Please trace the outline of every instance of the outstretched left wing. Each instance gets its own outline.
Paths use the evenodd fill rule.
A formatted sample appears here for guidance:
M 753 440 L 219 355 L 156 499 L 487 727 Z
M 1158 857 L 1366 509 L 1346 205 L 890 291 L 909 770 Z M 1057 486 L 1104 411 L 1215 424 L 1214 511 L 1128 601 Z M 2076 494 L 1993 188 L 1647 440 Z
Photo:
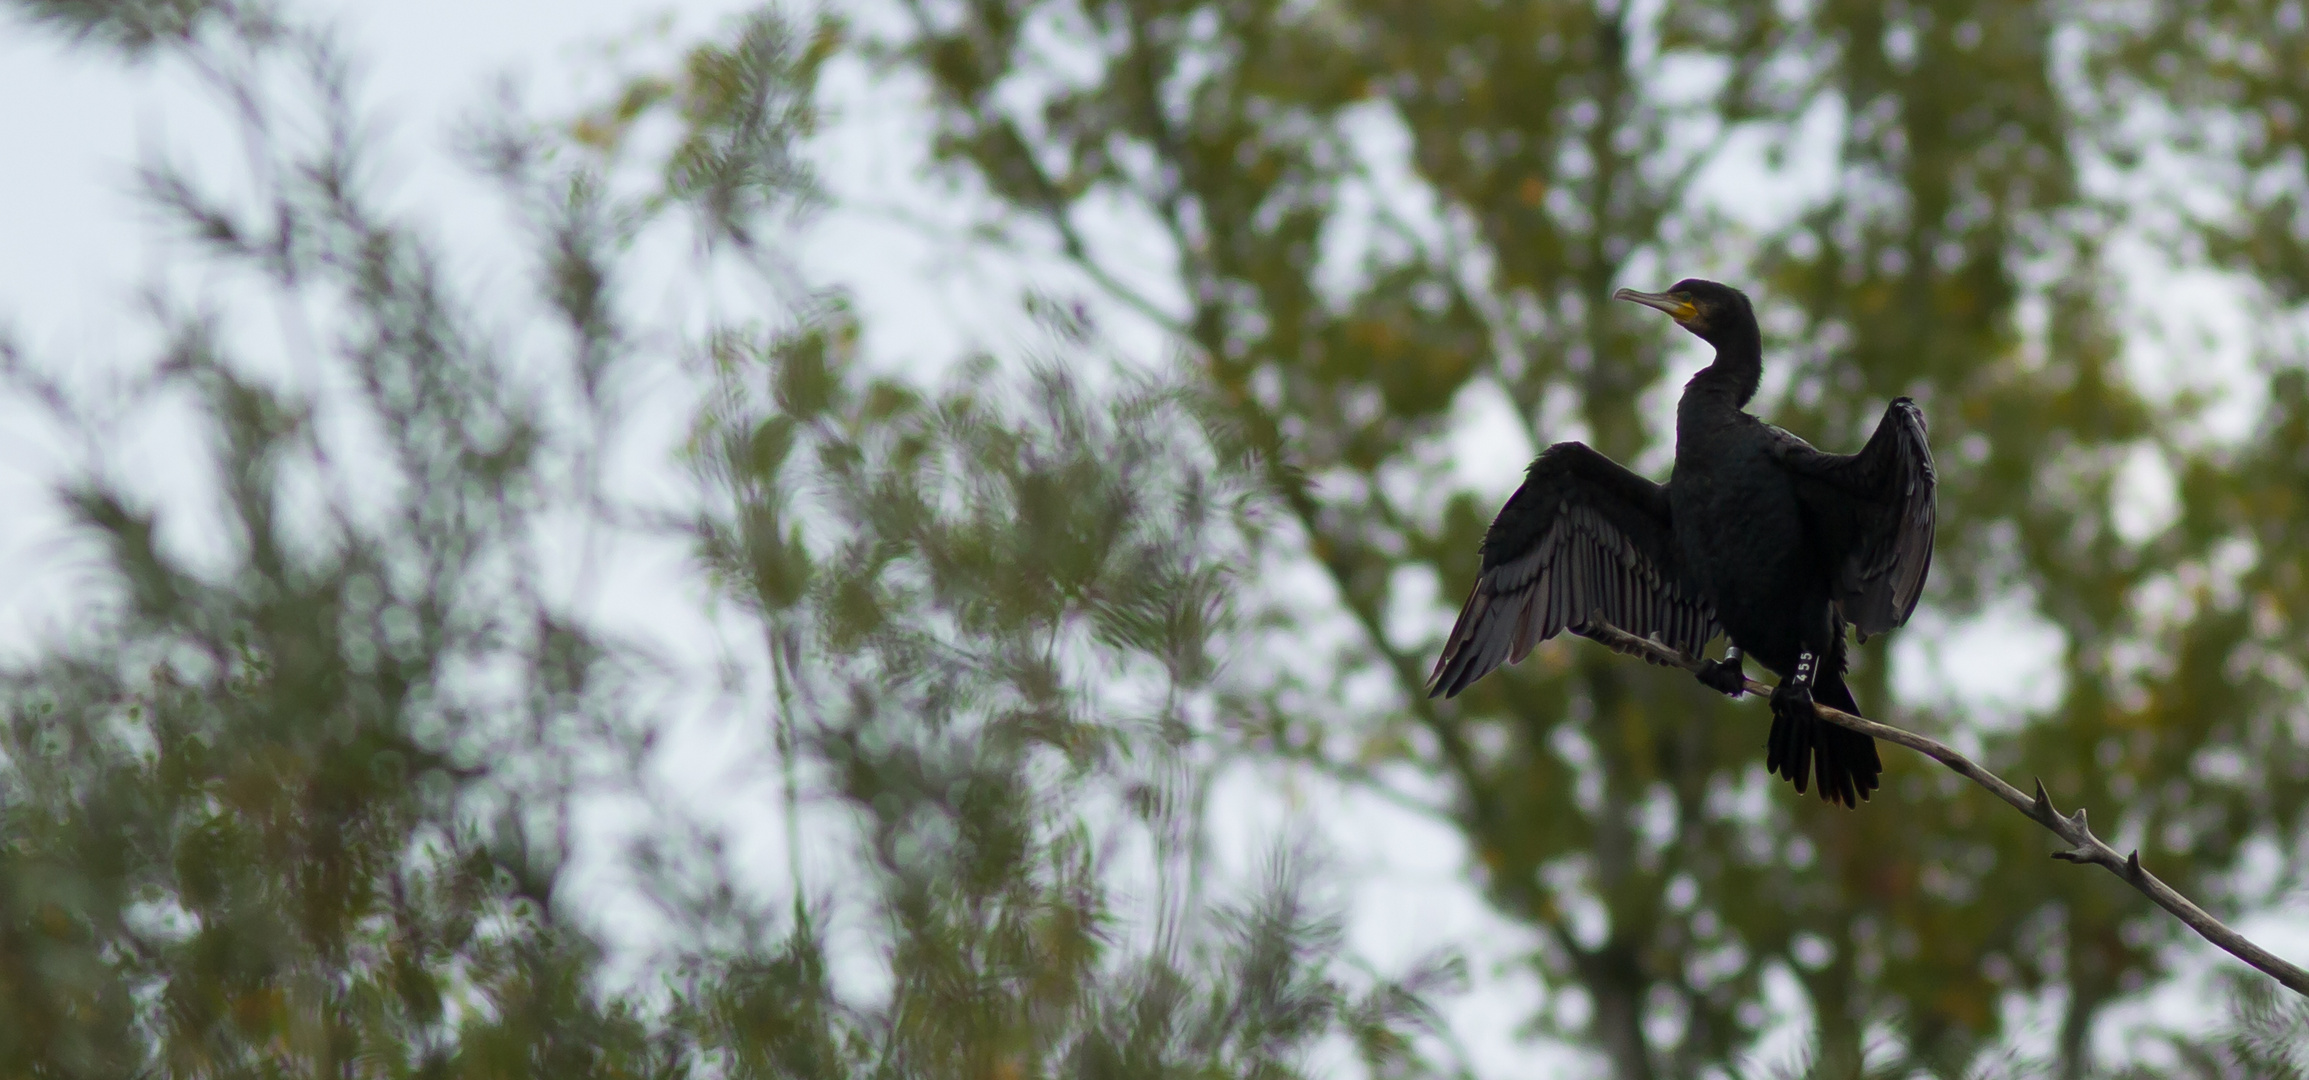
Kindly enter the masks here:
M 1826 454 L 1785 433 L 1777 448 L 1782 465 L 1796 478 L 1798 494 L 1827 554 L 1835 563 L 1835 597 L 1843 616 L 1862 639 L 1905 624 L 1919 599 L 1930 565 L 1934 540 L 1936 479 L 1923 412 L 1909 397 L 1892 400 L 1871 439 L 1857 455 Z
M 1513 494 L 1484 536 L 1480 574 L 1429 680 L 1430 696 L 1452 696 L 1502 664 L 1520 662 L 1535 645 L 1567 629 L 1576 630 L 1598 614 L 1621 630 L 1656 639 L 1695 657 L 1719 631 L 1711 608 L 1682 579 L 1665 490 L 1585 445 L 1569 441 L 1549 447 L 1530 466 L 1524 484 Z

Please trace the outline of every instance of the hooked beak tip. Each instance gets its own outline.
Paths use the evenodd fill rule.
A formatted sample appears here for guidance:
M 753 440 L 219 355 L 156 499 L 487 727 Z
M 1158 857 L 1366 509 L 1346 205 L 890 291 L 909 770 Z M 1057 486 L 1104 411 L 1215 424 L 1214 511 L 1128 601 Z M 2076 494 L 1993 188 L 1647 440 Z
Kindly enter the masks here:
M 1648 293 L 1622 287 L 1614 293 L 1614 299 L 1637 303 L 1666 313 L 1680 323 L 1686 322 L 1697 316 L 1698 310 L 1695 305 L 1672 295 Z

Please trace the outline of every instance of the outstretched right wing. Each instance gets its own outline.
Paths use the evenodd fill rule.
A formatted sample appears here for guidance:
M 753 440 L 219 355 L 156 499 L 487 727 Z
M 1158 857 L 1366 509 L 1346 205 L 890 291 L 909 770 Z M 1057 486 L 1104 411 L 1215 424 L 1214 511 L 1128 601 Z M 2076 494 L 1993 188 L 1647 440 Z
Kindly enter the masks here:
M 1682 580 L 1666 491 L 1579 442 L 1551 445 L 1530 465 L 1525 482 L 1510 498 L 1484 537 L 1480 574 L 1429 680 L 1430 696 L 1453 696 L 1503 663 L 1519 663 L 1535 645 L 1567 629 L 1577 630 L 1598 614 L 1614 626 L 1696 656 L 1719 631 L 1712 609 Z
M 1775 448 L 1781 463 L 1797 480 L 1797 493 L 1810 514 L 1821 543 L 1836 564 L 1835 597 L 1845 619 L 1857 630 L 1860 641 L 1905 624 L 1917 603 L 1930 567 L 1934 544 L 1936 476 L 1922 411 L 1910 398 L 1892 400 L 1872 437 L 1859 453 L 1851 455 L 1824 454 L 1783 431 Z

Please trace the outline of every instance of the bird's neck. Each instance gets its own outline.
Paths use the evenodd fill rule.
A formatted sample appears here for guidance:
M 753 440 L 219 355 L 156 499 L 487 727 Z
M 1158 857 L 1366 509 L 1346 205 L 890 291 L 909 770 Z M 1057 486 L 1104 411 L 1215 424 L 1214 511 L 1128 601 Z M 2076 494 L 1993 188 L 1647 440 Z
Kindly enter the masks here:
M 1761 344 L 1759 331 L 1752 326 L 1738 330 L 1716 343 L 1717 351 L 1714 362 L 1696 375 L 1689 388 L 1707 391 L 1712 396 L 1725 398 L 1735 407 L 1743 406 L 1756 395 L 1761 379 Z

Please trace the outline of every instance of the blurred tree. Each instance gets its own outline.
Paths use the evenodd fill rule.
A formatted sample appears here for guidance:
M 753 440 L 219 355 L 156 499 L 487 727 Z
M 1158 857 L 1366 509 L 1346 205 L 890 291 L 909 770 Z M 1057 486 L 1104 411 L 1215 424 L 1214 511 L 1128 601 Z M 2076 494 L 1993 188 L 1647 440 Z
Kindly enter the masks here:
M 164 344 L 120 401 L 85 392 L 3 340 L 6 376 L 82 456 L 61 500 L 99 550 L 77 633 L 6 674 L 0 771 L 0 1076 L 232 1076 L 1292 1076 L 1326 1046 L 1388 1076 L 1424 1070 L 1411 1045 L 1447 963 L 1388 981 L 1340 965 L 1338 921 L 1304 898 L 1304 861 L 1284 856 L 1242 896 L 1201 872 L 1199 768 L 1182 733 L 1212 706 L 1210 643 L 1231 620 L 1228 575 L 1245 504 L 1233 465 L 1207 451 L 1194 395 L 1156 384 L 1093 396 L 1055 372 L 1019 379 L 980 367 L 944 390 L 868 376 L 855 354 L 856 324 L 836 306 L 754 312 L 699 339 L 706 393 L 690 450 L 695 499 L 671 511 L 629 504 L 602 479 L 634 371 L 654 357 L 619 305 L 635 238 L 674 219 L 754 269 L 810 182 L 795 153 L 835 31 L 759 13 L 566 131 L 499 115 L 469 141 L 531 230 L 541 305 L 517 312 L 556 328 L 555 349 L 516 358 L 493 346 L 425 223 L 382 211 L 345 67 L 325 35 L 264 4 L 26 2 L 14 13 L 202 81 L 241 123 L 249 186 L 214 188 L 163 162 L 145 170 L 145 196 L 220 297 L 216 316 L 157 307 Z M 759 722 L 776 730 L 796 824 L 807 814 L 840 879 L 749 890 L 709 831 L 653 785 L 660 718 L 641 705 L 654 663 L 620 628 L 581 618 L 556 581 L 559 553 L 607 543 L 638 519 L 693 549 L 759 637 L 777 688 Z M 631 877 L 673 931 L 638 979 L 613 977 L 613 950 L 566 874 L 579 810 L 618 796 L 658 807 Z M 200 422 L 206 453 L 175 447 L 215 489 L 165 498 L 130 479 L 123 436 L 154 409 L 175 405 Z M 326 315 L 326 330 L 289 334 L 290 380 L 234 319 L 249 299 Z M 631 131 L 659 121 L 666 136 L 644 191 L 618 189 Z M 1150 915 L 1114 878 L 1137 871 L 1164 892 Z M 178 517 L 205 512 L 223 526 L 215 544 Z M 839 920 L 866 928 L 860 944 L 829 944 Z
M 2298 1080 L 2309 1075 L 2309 1003 L 2287 998 L 2268 982 L 2234 979 L 2226 989 L 2231 1001 L 2231 1014 L 2220 1028 L 2206 1035 L 2170 1039 L 2173 1065 L 2154 1069 L 2136 1067 L 2124 1075 L 2145 1077 L 2183 1077 L 2208 1080 Z
M 1349 974 L 1335 922 L 1303 901 L 1296 861 L 1207 919 L 1201 796 L 1223 732 L 1238 745 L 1378 786 L 1410 769 L 1445 780 L 1484 895 L 1541 943 L 1530 962 L 1552 993 L 1533 1030 L 1585 1044 L 1619 1078 L 1731 1070 L 1762 1030 L 1764 976 L 1785 970 L 1811 1003 L 1815 1072 L 1960 1072 L 1992 1060 L 2013 1001 L 2057 1008 L 2056 1070 L 2084 1075 L 2095 1017 L 2156 978 L 2178 928 L 2111 880 L 2045 862 L 2039 832 L 1928 765 L 1895 762 L 1876 804 L 1851 815 L 1792 799 L 1760 774 L 1761 712 L 1569 640 L 1448 705 L 1423 697 L 1424 670 L 1495 505 L 1453 481 L 1446 428 L 1484 396 L 1509 403 L 1531 445 L 1578 436 L 1625 460 L 1665 462 L 1654 415 L 1678 340 L 1604 296 L 1700 271 L 1755 286 L 1775 341 L 1767 414 L 1829 446 L 1850 446 L 1892 393 L 1924 401 L 1944 465 L 1942 559 L 1929 606 L 1955 620 L 2012 599 L 2061 635 L 2059 692 L 2046 710 L 2000 717 L 1895 697 L 1884 644 L 1861 650 L 1856 685 L 1874 714 L 1980 745 L 1983 758 L 2100 810 L 2168 881 L 2223 908 L 2268 901 L 2228 873 L 2256 846 L 2300 854 L 2309 400 L 2297 341 L 2266 343 L 2267 406 L 2245 434 L 2203 435 L 2192 397 L 2152 398 L 2129 379 L 2130 313 L 2105 238 L 2139 228 L 2300 304 L 2304 15 L 2294 0 L 2154 6 L 2119 17 L 2043 2 L 1620 5 L 1472 0 L 898 0 L 908 27 L 868 51 L 929 90 L 940 162 L 994 197 L 1014 238 L 1039 239 L 1184 347 L 1178 371 L 1089 382 L 1073 372 L 1100 344 L 1062 305 L 1041 308 L 1055 345 L 1025 374 L 982 360 L 939 388 L 872 372 L 839 298 L 811 295 L 778 249 L 814 189 L 800 146 L 839 27 L 758 13 L 564 127 L 500 116 L 470 140 L 528 228 L 555 353 L 516 361 L 493 346 L 422 223 L 382 211 L 343 65 L 325 37 L 266 4 L 15 0 L 12 11 L 68 37 L 196 73 L 244 123 L 250 188 L 219 191 L 155 164 L 144 190 L 205 273 L 329 320 L 289 348 L 319 379 L 280 379 L 225 314 L 157 307 L 164 344 L 125 403 L 93 398 L 3 341 L 7 375 L 84 457 L 62 501 L 101 548 L 88 624 L 8 676 L 0 782 L 0 1066 L 5 1075 L 1286 1075 L 1337 1039 L 1377 1074 L 1424 1071 L 1411 1043 L 1448 963 L 1389 979 Z M 761 652 L 762 716 L 788 798 L 790 878 L 764 894 L 652 785 L 659 719 L 638 705 L 653 661 L 544 583 L 570 520 L 690 543 Z M 663 802 L 631 869 L 674 932 L 641 980 L 610 978 L 613 947 L 564 888 L 574 809 L 603 791 Z M 686 451 L 694 498 L 672 508 L 625 505 L 602 479 L 631 373 L 687 340 L 704 398 Z M 690 272 L 760 274 L 789 302 L 661 335 L 629 324 L 619 300 L 637 238 L 686 223 L 703 256 Z M 110 454 L 158 401 L 204 422 L 222 555 L 192 550 Z M 2167 224 L 2083 178 L 2142 175 L 2164 154 L 2236 181 L 2237 201 Z M 2288 1018 L 2263 1007 L 2218 1036 L 2173 1043 L 2206 1076 L 2277 1067 Z M 1094 242 L 1115 214 L 1156 228 L 1174 259 L 1121 263 Z M 2171 524 L 2120 528 L 2127 485 L 2179 476 Z M 1285 594 L 1236 576 L 1280 557 L 1318 568 L 1329 595 Z M 803 827 L 837 838 L 830 880 L 807 880 Z M 1408 135 L 1409 181 L 1382 159 L 1388 127 Z M 1274 652 L 1277 665 L 1224 665 L 1228 650 Z
M 2135 207 L 2085 194 L 2079 154 L 2112 171 L 2134 160 L 2126 95 L 2179 93 L 2242 123 L 2251 175 L 2299 168 L 2292 47 L 2298 4 L 2168 5 L 2151 27 L 2087 23 L 2071 5 L 2003 0 L 1950 4 L 1285 3 L 1280 0 L 902 0 L 908 27 L 878 47 L 891 69 L 919 76 L 937 112 L 940 161 L 1001 201 L 1001 227 L 1077 262 L 1092 281 L 1174 333 L 1296 525 L 1267 539 L 1324 571 L 1331 596 L 1266 596 L 1282 633 L 1302 641 L 1344 621 L 1356 632 L 1341 652 L 1252 685 L 1241 725 L 1250 745 L 1378 785 L 1398 762 L 1443 779 L 1490 900 L 1544 943 L 1533 961 L 1556 1000 L 1539 1024 L 1592 1045 L 1620 1078 L 1692 1075 L 1731 1063 L 1760 1028 L 1762 972 L 1792 972 L 1812 1005 L 1821 1075 L 1853 1075 L 1873 1039 L 1883 1059 L 1952 1074 L 1996 1044 L 2007 994 L 2059 1003 L 2058 1070 L 2085 1072 L 2094 1017 L 2160 973 L 2159 951 L 2181 929 L 2113 882 L 2050 865 L 2033 829 L 1927 765 L 1895 763 L 1876 805 L 1843 815 L 1761 784 L 1761 714 L 1568 639 L 1448 706 L 1426 700 L 1422 676 L 1495 503 L 1452 488 L 1440 445 L 1455 404 L 1486 396 L 1511 402 L 1533 446 L 1576 436 L 1623 460 L 1665 460 L 1642 406 L 1667 366 L 1658 323 L 1605 308 L 1610 289 L 1709 272 L 1757 288 L 1773 339 L 1765 413 L 1829 447 L 1855 447 L 1888 395 L 1924 402 L 1944 466 L 1940 565 L 1928 606 L 1955 620 L 2010 599 L 2061 634 L 2059 693 L 2049 709 L 1992 718 L 1894 698 L 1886 644 L 1860 650 L 1857 688 L 1875 714 L 1983 745 L 1986 760 L 2115 816 L 2159 872 L 2188 892 L 2216 888 L 2255 839 L 2298 843 L 2300 678 L 2280 647 L 2296 638 L 2289 547 L 2263 546 L 2299 527 L 2304 463 L 2289 448 L 2286 375 L 2263 433 L 2244 448 L 2207 448 L 2188 436 L 2194 400 L 2144 398 L 2123 363 L 2129 313 L 2102 246 Z M 2253 203 L 2248 232 L 2225 219 L 2213 251 L 2282 285 L 2299 239 L 2288 193 Z M 2129 538 L 2117 524 L 2125 476 L 2183 473 L 2186 510 L 2175 524 Z M 1090 242 L 1115 211 L 1160 228 L 1172 257 L 1158 278 Z M 1415 191 L 1393 190 L 1367 133 L 1390 121 L 1408 133 Z M 2226 905 L 2269 898 L 2216 890 Z

